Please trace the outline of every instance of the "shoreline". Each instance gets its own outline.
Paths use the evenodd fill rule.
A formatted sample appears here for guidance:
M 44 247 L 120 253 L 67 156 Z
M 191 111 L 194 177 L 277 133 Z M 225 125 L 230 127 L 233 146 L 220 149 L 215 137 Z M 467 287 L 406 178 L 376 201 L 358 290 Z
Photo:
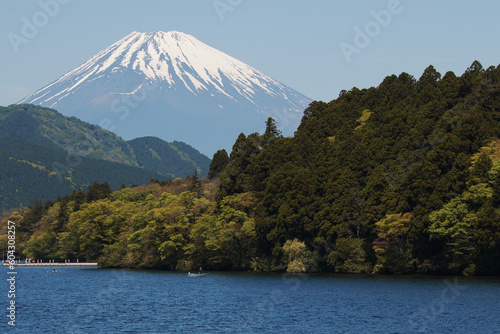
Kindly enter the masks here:
M 98 266 L 98 264 L 96 263 L 80 263 L 76 262 L 72 263 L 59 263 L 53 262 L 55 263 L 16 263 L 12 264 L 13 266 L 18 267 L 47 267 L 74 266 L 72 267 L 81 266 Z M 3 262 L 3 267 L 7 267 L 11 266 L 11 264 L 7 262 Z

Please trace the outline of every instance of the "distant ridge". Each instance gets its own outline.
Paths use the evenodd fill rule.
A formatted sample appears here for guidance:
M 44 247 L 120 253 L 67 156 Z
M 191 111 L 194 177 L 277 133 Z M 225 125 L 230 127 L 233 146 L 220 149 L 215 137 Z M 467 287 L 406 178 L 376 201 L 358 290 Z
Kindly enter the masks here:
M 174 141 L 173 143 L 169 143 L 156 137 L 141 137 L 127 142 L 134 151 L 140 167 L 165 175 L 169 174 L 173 177 L 184 177 L 193 173 L 195 168 L 199 169 L 202 176 L 206 176 L 208 172 L 208 167 L 211 160 L 207 157 L 185 143 Z
M 128 143 L 112 132 L 82 121 L 74 117 L 68 118 L 54 110 L 37 106 L 23 104 L 0 108 L 0 169 L 2 173 L 0 180 L 0 211 L 6 209 L 22 205 L 29 205 L 36 199 L 44 201 L 53 200 L 80 188 L 85 188 L 94 182 L 108 182 L 112 188 L 116 189 L 122 185 L 145 184 L 151 179 L 165 180 L 192 175 L 197 168 L 199 176 L 207 176 L 210 160 L 189 145 L 179 142 L 169 143 L 155 137 L 139 138 Z
M 205 177 L 208 173 L 210 159 L 188 145 L 180 142 L 168 143 L 158 138 L 149 137 L 155 146 L 171 146 L 173 151 L 170 155 L 162 157 L 163 163 L 162 167 L 154 166 L 138 159 L 138 155 L 142 156 L 154 148 L 144 144 L 134 147 L 114 133 L 95 125 L 84 122 L 74 117 L 69 118 L 52 109 L 29 105 L 13 105 L 8 107 L 0 107 L 0 137 L 21 139 L 27 142 L 63 152 L 68 154 L 120 163 L 135 167 L 140 167 L 160 174 L 168 178 L 183 177 L 193 173 L 195 168 L 199 169 L 199 174 Z M 142 139 L 138 139 L 133 142 L 142 141 Z

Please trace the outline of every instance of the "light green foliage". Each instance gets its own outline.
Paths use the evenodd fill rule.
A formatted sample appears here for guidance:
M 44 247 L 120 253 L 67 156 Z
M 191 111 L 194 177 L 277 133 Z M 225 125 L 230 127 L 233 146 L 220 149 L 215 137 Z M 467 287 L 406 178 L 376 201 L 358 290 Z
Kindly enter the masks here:
M 119 201 L 111 202 L 107 199 L 83 205 L 80 210 L 72 214 L 69 219 L 68 228 L 71 232 L 66 237 L 61 239 L 62 244 L 69 238 L 77 238 L 78 242 L 78 247 L 74 256 L 88 260 L 94 260 L 98 258 L 104 246 L 113 243 L 128 219 L 133 205 Z
M 317 263 L 313 253 L 307 249 L 306 244 L 302 242 L 297 239 L 287 240 L 283 246 L 283 253 L 286 259 L 287 267 L 287 272 L 296 273 L 300 273 L 308 271 L 316 271 Z
M 495 220 L 496 213 L 491 211 L 491 200 L 494 194 L 491 177 L 497 174 L 491 171 L 496 167 L 484 153 L 475 157 L 471 171 L 471 180 L 468 184 L 468 189 L 459 196 L 447 203 L 439 210 L 434 211 L 429 216 L 430 224 L 429 231 L 431 239 L 437 239 L 445 243 L 445 256 L 448 260 L 450 270 L 467 274 L 474 274 L 476 269 L 476 263 L 482 247 L 495 247 L 496 241 L 487 236 L 484 230 L 485 226 L 482 221 L 491 219 Z M 490 226 L 490 233 L 494 231 L 494 227 Z M 489 211 L 485 218 L 484 213 Z
M 389 272 L 404 273 L 411 270 L 412 259 L 411 254 L 412 246 L 409 241 L 409 232 L 412 225 L 412 221 L 414 217 L 410 212 L 405 214 L 394 214 L 388 215 L 383 219 L 376 223 L 377 238 L 373 243 L 373 248 L 377 256 L 377 262 L 374 268 L 374 272 L 379 273 Z
M 216 215 L 209 213 L 203 215 L 197 219 L 191 231 L 191 238 L 193 242 L 186 247 L 187 252 L 202 262 L 207 262 L 225 269 L 250 268 L 250 264 L 251 256 L 254 252 L 255 224 L 253 219 L 243 210 L 250 209 L 253 202 L 249 194 L 241 194 L 236 196 L 229 196 L 223 199 Z
M 368 109 L 364 109 L 366 110 L 363 110 L 361 116 L 357 121 L 358 125 L 359 124 L 355 129 L 355 130 L 359 130 L 364 127 L 366 123 L 369 119 L 373 112 Z
M 441 209 L 430 214 L 429 217 L 431 224 L 429 228 L 429 232 L 432 239 L 440 239 L 444 241 L 446 245 L 445 252 L 445 256 L 448 258 L 450 270 L 463 270 L 469 265 L 475 254 L 472 221 L 477 218 L 474 213 L 470 212 L 466 204 L 460 199 L 454 198 Z
M 304 242 L 300 242 L 297 238 L 293 240 L 287 240 L 283 246 L 283 251 L 284 255 L 288 258 L 289 262 L 297 259 L 301 257 L 306 250 L 306 246 Z
M 34 235 L 28 240 L 24 253 L 26 257 L 38 259 L 43 258 L 48 259 L 52 259 L 56 257 L 57 248 L 56 235 L 54 232 L 44 233 L 45 234 Z
M 287 272 L 294 273 L 303 273 L 307 271 L 307 269 L 303 262 L 300 260 L 291 260 L 287 267 Z

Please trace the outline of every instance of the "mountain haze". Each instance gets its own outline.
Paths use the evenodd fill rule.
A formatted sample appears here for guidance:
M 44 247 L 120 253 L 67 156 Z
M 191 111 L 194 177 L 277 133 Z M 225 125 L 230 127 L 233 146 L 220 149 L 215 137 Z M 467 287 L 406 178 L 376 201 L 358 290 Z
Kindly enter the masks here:
M 220 148 L 229 148 L 240 132 L 250 133 L 262 130 L 267 117 L 273 117 L 285 135 L 293 134 L 301 119 L 302 112 L 311 100 L 246 64 L 201 42 L 192 36 L 181 32 L 171 31 L 143 33 L 134 32 L 98 53 L 83 64 L 47 86 L 23 99 L 20 103 L 30 103 L 57 109 L 65 115 L 74 116 L 113 131 L 127 140 L 144 136 L 156 136 L 166 140 L 179 140 L 187 143 L 210 155 Z

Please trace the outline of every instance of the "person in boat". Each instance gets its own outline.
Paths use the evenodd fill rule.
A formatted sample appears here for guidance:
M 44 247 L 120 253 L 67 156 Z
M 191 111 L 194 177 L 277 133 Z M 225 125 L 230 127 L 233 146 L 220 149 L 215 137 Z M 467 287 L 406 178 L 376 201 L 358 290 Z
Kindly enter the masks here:
M 201 267 L 200 266 L 198 273 L 201 274 L 202 274 L 203 271 Z
M 52 273 L 56 273 L 57 272 L 55 268 L 54 268 L 52 272 Z

